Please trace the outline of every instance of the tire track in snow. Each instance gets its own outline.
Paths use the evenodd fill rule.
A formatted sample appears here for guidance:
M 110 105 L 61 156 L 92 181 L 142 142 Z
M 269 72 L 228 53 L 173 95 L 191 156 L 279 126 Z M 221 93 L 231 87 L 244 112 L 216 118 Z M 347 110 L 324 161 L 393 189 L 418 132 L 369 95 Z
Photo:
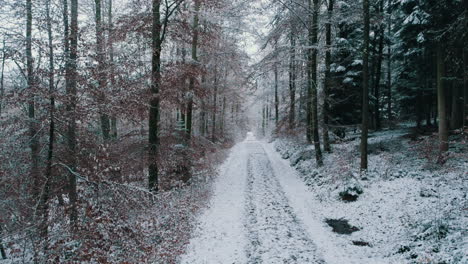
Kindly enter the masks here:
M 247 170 L 246 211 L 246 226 L 250 242 L 246 249 L 247 256 L 249 264 L 265 263 L 325 263 L 317 255 L 316 246 L 308 236 L 302 224 L 295 215 L 283 190 L 274 172 L 269 159 L 261 144 L 252 140 L 247 146 L 248 153 Z

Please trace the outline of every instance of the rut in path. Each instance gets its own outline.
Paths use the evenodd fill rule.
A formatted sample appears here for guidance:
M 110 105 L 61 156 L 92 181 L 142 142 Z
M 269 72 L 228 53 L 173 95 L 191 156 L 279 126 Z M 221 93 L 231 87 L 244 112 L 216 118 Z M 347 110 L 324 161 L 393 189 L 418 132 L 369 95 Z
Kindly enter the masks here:
M 247 145 L 248 151 L 247 174 L 246 205 L 246 224 L 247 232 L 250 243 L 246 250 L 248 263 L 308 263 L 312 264 L 317 263 L 325 263 L 317 255 L 316 246 L 307 235 L 306 231 L 294 213 L 278 181 L 268 158 L 263 148 L 259 143 L 252 142 Z

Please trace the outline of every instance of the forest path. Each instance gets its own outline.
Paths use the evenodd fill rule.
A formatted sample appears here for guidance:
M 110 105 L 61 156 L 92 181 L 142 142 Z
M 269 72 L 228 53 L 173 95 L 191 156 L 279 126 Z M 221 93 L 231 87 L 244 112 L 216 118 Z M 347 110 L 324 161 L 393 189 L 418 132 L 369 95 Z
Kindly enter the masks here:
M 321 259 L 306 227 L 303 223 L 304 220 L 297 216 L 295 212 L 303 212 L 305 208 L 294 208 L 283 188 L 284 181 L 290 181 L 292 176 L 297 182 L 298 180 L 288 165 L 277 160 L 278 156 L 268 144 L 258 141 L 250 132 L 247 139 L 234 147 L 229 158 L 222 167 L 216 183 L 211 205 L 200 217 L 198 228 L 188 247 L 188 253 L 182 257 L 182 263 L 198 264 L 235 263 L 312 263 L 325 263 Z M 303 203 L 298 206 L 303 207 Z

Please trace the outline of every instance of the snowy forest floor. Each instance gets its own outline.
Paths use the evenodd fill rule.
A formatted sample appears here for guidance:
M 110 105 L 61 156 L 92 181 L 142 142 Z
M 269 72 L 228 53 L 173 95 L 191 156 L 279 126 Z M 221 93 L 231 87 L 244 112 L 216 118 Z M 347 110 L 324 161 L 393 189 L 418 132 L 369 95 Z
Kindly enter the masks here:
M 363 175 L 359 175 L 359 141 L 356 135 L 350 134 L 343 142 L 332 145 L 333 153 L 325 155 L 325 167 L 315 169 L 313 150 L 301 137 L 278 137 L 271 143 L 256 140 L 252 134 L 243 142 L 234 147 L 228 159 L 221 168 L 209 208 L 200 215 L 198 226 L 181 263 L 373 263 L 467 263 L 467 174 L 467 144 L 460 135 L 451 136 L 451 148 L 448 157 L 438 157 L 436 141 L 433 135 L 419 136 L 404 128 L 371 133 L 369 141 L 369 171 Z M 326 223 L 341 222 L 335 220 L 347 220 L 351 226 L 342 234 L 335 233 L 332 228 Z

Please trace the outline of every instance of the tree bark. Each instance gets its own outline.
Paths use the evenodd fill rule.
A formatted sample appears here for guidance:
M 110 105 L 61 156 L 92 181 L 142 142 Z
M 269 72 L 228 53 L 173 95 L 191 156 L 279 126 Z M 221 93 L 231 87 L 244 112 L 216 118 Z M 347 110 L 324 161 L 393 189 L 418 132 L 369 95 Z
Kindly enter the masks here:
M 275 122 L 276 126 L 278 126 L 279 120 L 279 105 L 278 86 L 278 67 L 276 62 L 275 61 L 274 68 L 274 79 L 275 83 L 274 86 L 275 108 Z
M 55 77 L 54 73 L 55 69 L 54 62 L 54 52 L 53 43 L 52 26 L 50 12 L 50 4 L 51 0 L 47 0 L 46 5 L 46 18 L 49 52 L 49 90 L 50 104 L 49 115 L 50 121 L 49 128 L 48 149 L 46 170 L 45 179 L 40 205 L 40 212 L 42 216 L 41 227 L 41 236 L 45 244 L 44 247 L 45 254 L 47 254 L 48 246 L 48 227 L 49 209 L 48 204 L 50 189 L 50 184 L 52 180 L 52 166 L 54 149 L 55 133 L 55 116 L 54 118 L 55 110 L 54 81 Z
M 2 238 L 3 234 L 3 229 L 1 223 L 0 224 L 0 255 L 4 260 L 8 258 L 7 257 L 5 249 L 3 245 L 3 242 L 1 238 Z
M 32 192 L 34 200 L 39 198 L 39 191 L 38 186 L 40 186 L 39 177 L 39 145 L 38 136 L 37 121 L 35 115 L 35 99 L 36 79 L 33 67 L 32 46 L 32 0 L 27 0 L 26 3 L 27 20 L 26 23 L 26 50 L 27 72 L 27 85 L 29 92 L 28 107 L 29 129 L 30 142 L 31 156 L 31 163 L 30 174 L 32 178 L 33 185 L 32 188 Z
M 306 110 L 306 137 L 308 144 L 312 144 L 313 140 L 313 136 L 312 113 L 312 85 L 311 78 L 312 80 L 311 71 L 311 64 L 312 50 L 309 48 L 305 54 L 305 60 L 307 61 L 306 66 L 307 78 L 307 82 L 305 86 L 306 94 L 305 98 Z M 308 31 L 308 45 L 311 45 L 312 41 L 311 40 L 311 28 Z M 311 0 L 309 0 L 309 10 L 312 10 L 312 5 Z M 309 20 L 312 21 L 312 15 L 309 11 Z M 309 26 L 310 28 L 310 23 Z
M 200 128 L 199 128 L 201 137 L 202 136 L 206 136 L 207 132 L 206 127 L 206 122 L 207 118 L 206 111 L 206 103 L 204 98 L 201 98 L 201 102 L 200 117 Z M 201 79 L 202 86 L 204 87 L 205 83 L 205 78 L 206 78 L 204 74 L 202 74 Z
M 459 88 L 461 88 L 454 80 L 452 83 L 452 93 L 451 112 L 450 117 L 451 115 L 450 124 L 450 128 L 454 130 L 459 128 L 462 127 L 462 117 L 461 115 L 463 111 L 461 107 L 462 106 L 460 100 L 461 96 L 462 97 L 460 93 L 461 89 Z
M 323 130 L 324 152 L 331 152 L 330 140 L 329 139 L 329 101 L 329 92 L 331 84 L 331 55 L 332 41 L 331 37 L 332 37 L 331 31 L 333 11 L 334 5 L 334 0 L 328 0 L 328 20 L 326 24 L 326 44 L 325 65 L 325 69 L 324 89 L 323 118 L 324 127 L 323 125 Z
M 116 81 L 115 83 L 114 59 L 113 32 L 113 0 L 109 0 L 108 5 L 108 17 L 109 21 L 108 30 L 108 43 L 109 49 L 110 71 L 110 79 L 112 88 L 115 92 Z M 114 112 L 111 117 L 110 126 L 110 133 L 111 138 L 116 139 L 118 135 L 117 122 L 117 118 Z
M 310 55 L 309 62 L 309 86 L 311 106 L 311 121 L 313 141 L 314 144 L 317 167 L 319 167 L 323 165 L 322 155 L 321 150 L 319 137 L 318 118 L 317 82 L 317 55 L 318 51 L 317 47 L 318 43 L 318 22 L 319 8 L 320 8 L 318 0 L 313 0 L 313 9 L 312 10 L 312 4 L 312 0 L 309 0 L 309 6 L 312 11 L 312 17 L 310 26 L 309 31 L 309 43 L 311 47 L 309 54 Z
M 7 260 L 7 256 L 4 245 L 3 244 L 2 238 L 3 234 L 3 228 L 1 222 L 0 225 L 0 254 L 1 258 L 5 260 L 6 258 Z
M 463 69 L 464 75 L 463 104 L 463 129 L 464 133 L 467 126 L 468 118 L 468 53 L 466 45 L 463 49 L 463 59 L 464 71 Z M 468 18 L 466 18 L 465 21 L 468 25 Z M 467 17 L 468 15 L 468 11 L 466 11 L 465 13 Z M 468 44 L 468 41 L 464 42 Z
M 292 129 L 294 128 L 295 117 L 295 113 L 296 81 L 296 45 L 295 26 L 293 21 L 291 21 L 290 46 L 291 44 L 290 51 L 289 74 L 289 93 L 290 97 L 289 116 L 289 128 Z
M 463 71 L 464 75 L 463 102 L 463 123 L 462 125 L 463 129 L 463 133 L 465 133 L 466 125 L 467 127 L 468 117 L 468 49 L 467 45 L 464 45 L 463 50 Z M 464 0 L 465 12 L 465 28 L 468 28 L 468 0 Z M 465 34 L 464 43 L 468 43 L 468 34 Z
M 437 43 L 437 80 L 438 102 L 439 128 L 439 148 L 441 152 L 448 151 L 448 133 L 446 109 L 446 94 L 444 82 L 445 72 L 445 64 L 444 60 L 445 60 L 444 48 L 442 43 Z
M 191 75 L 189 81 L 189 91 L 187 107 L 187 124 L 186 129 L 187 137 L 187 145 L 190 145 L 190 142 L 192 134 L 192 124 L 193 106 L 194 92 L 196 76 Z M 192 63 L 198 63 L 198 58 L 197 53 L 199 33 L 199 18 L 200 4 L 201 6 L 200 0 L 195 0 L 195 12 L 194 16 L 192 29 L 193 33 L 192 40 Z
M 380 36 L 379 37 L 377 61 L 375 78 L 374 85 L 374 92 L 375 102 L 374 106 L 375 110 L 374 114 L 375 122 L 375 127 L 376 131 L 381 129 L 380 106 L 380 86 L 382 67 L 383 55 L 384 41 L 385 33 L 384 35 L 385 29 L 384 24 L 382 23 L 378 32 Z M 382 0 L 380 6 L 380 12 L 383 16 L 383 0 Z
M 102 134 L 104 140 L 108 140 L 110 137 L 110 122 L 108 114 L 104 110 L 105 99 L 106 97 L 105 92 L 107 75 L 106 74 L 105 63 L 104 42 L 103 38 L 102 17 L 102 11 L 101 0 L 95 0 L 95 7 L 96 11 L 95 15 L 96 33 L 96 55 L 98 65 L 97 68 L 98 90 L 98 99 L 100 111 L 100 118 Z
M 159 96 L 161 76 L 161 51 L 162 47 L 161 32 L 162 25 L 160 20 L 161 16 L 160 11 L 160 0 L 152 0 L 152 13 L 153 17 L 152 26 L 152 72 L 151 93 L 149 117 L 149 150 L 148 157 L 149 169 L 148 167 L 149 175 L 149 190 L 156 192 L 158 191 L 158 163 L 159 133 L 159 122 L 160 100 Z
M 392 121 L 392 78 L 391 72 L 392 68 L 392 63 L 391 59 L 392 51 L 391 47 L 392 43 L 391 39 L 392 35 L 392 28 L 391 30 L 392 24 L 392 18 L 391 20 L 392 10 L 391 6 L 392 4 L 392 0 L 388 0 L 388 7 L 387 11 L 388 15 L 388 39 L 387 46 L 388 44 L 387 65 L 387 97 L 388 100 L 387 105 L 387 117 L 389 121 Z
M 214 74 L 214 86 L 213 105 L 212 124 L 211 138 L 212 142 L 215 142 L 216 138 L 216 126 L 217 108 L 218 84 L 218 73 L 217 69 L 215 69 Z
M 221 123 L 221 127 L 220 129 L 222 134 L 224 135 L 225 131 L 225 121 L 226 105 L 226 98 L 225 96 L 223 97 L 222 106 Z
M 361 155 L 361 160 L 360 167 L 362 171 L 367 170 L 368 166 L 367 152 L 368 144 L 368 129 L 369 101 L 368 97 L 369 75 L 369 34 L 370 28 L 369 5 L 369 0 L 363 0 L 364 31 L 363 62 L 363 74 L 362 111 L 362 128 L 360 149 Z
M 75 173 L 77 164 L 76 157 L 76 148 L 77 144 L 76 135 L 76 117 L 77 95 L 77 86 L 78 76 L 77 69 L 78 47 L 78 0 L 71 0 L 71 14 L 70 34 L 69 41 L 66 37 L 66 42 L 70 41 L 70 46 L 69 57 L 67 65 L 67 76 L 68 80 L 67 93 L 69 101 L 67 105 L 68 119 L 69 117 L 68 124 L 67 135 L 68 143 L 69 165 L 70 170 L 69 179 L 69 187 L 70 215 L 70 220 L 73 226 L 76 226 L 78 215 L 76 205 L 78 196 L 77 195 L 77 181 Z M 68 35 L 68 21 L 65 26 L 66 35 Z M 67 7 L 66 0 L 64 0 L 65 6 L 65 10 L 67 13 Z M 64 17 L 66 22 L 68 20 L 68 13 Z
M 2 52 L 2 62 L 0 80 L 0 118 L 2 113 L 3 107 L 3 102 L 5 90 L 4 87 L 4 73 L 6 57 L 6 40 L 5 37 L 3 41 Z

